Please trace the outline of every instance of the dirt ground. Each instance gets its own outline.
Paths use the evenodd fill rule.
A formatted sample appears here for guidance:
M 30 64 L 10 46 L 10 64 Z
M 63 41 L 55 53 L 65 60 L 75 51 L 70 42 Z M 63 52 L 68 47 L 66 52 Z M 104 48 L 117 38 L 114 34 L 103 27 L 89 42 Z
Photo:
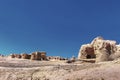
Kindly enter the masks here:
M 4 58 L 0 58 L 0 80 L 120 80 L 120 65 L 120 61 L 119 59 L 114 61 L 105 62 L 97 63 L 82 63 L 79 61 L 78 61 L 74 63 L 65 63 L 65 61 L 34 61 L 22 59 L 16 59 Z

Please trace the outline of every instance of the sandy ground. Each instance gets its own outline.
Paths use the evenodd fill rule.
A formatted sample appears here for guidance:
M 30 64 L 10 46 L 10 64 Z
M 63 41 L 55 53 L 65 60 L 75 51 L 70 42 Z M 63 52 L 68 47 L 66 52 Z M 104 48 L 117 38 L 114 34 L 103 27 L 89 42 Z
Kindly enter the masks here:
M 120 60 L 112 61 L 108 62 L 96 63 L 85 63 L 77 62 L 69 64 L 64 61 L 35 61 L 20 59 L 1 58 L 0 58 L 0 80 L 120 80 L 120 64 Z

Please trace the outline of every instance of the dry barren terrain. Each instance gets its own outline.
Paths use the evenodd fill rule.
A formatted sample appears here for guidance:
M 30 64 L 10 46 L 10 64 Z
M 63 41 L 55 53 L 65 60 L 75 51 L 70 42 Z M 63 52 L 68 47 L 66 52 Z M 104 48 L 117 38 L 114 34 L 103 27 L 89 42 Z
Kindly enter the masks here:
M 34 61 L 22 59 L 16 59 L 4 58 L 0 58 L 0 80 L 120 80 L 120 65 L 120 61 L 119 59 L 114 61 L 105 62 L 97 63 L 81 63 L 81 61 L 78 61 L 74 63 L 65 63 L 65 61 Z

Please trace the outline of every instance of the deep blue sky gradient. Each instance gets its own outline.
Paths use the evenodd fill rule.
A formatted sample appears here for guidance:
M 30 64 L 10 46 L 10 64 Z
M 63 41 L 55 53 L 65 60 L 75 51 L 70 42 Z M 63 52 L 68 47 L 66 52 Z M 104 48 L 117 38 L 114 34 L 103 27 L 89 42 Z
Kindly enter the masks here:
M 119 41 L 120 43 L 120 1 L 114 0 L 0 0 L 0 53 L 7 54 L 5 55 L 12 53 L 21 53 L 25 52 L 28 53 L 36 51 L 46 51 L 48 55 L 59 55 L 65 57 L 70 57 L 73 55 L 77 56 L 79 49 L 82 44 L 85 44 L 91 42 L 91 40 L 97 36 L 102 36 L 106 39 L 110 39 Z

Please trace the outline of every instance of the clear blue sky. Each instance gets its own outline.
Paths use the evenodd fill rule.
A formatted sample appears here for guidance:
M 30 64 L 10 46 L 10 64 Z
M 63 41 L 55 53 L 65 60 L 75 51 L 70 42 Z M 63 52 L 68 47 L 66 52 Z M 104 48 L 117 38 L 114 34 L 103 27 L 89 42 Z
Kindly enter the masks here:
M 97 36 L 102 36 L 106 39 L 110 39 L 119 41 L 120 43 L 120 2 L 116 0 L 0 0 L 0 53 L 6 54 L 15 53 L 20 53 L 24 52 L 28 53 L 36 51 L 46 51 L 48 55 L 58 55 L 66 57 L 70 57 L 73 55 L 77 56 L 79 49 L 82 44 L 90 43 L 92 39 Z

